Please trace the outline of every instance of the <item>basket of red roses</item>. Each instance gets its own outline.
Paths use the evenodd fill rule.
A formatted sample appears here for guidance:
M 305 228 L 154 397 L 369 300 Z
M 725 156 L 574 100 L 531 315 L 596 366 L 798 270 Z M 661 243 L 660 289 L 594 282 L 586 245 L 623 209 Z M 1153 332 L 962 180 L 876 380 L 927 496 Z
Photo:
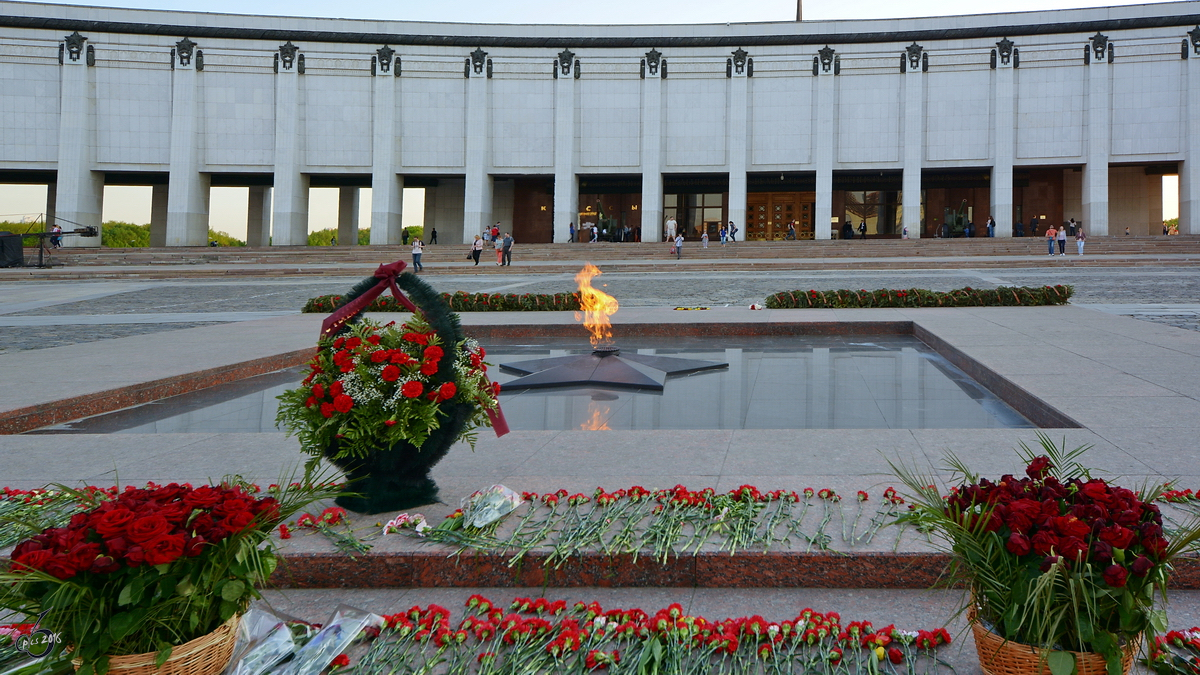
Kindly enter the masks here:
M 911 491 L 913 510 L 903 519 L 932 534 L 951 555 L 951 579 L 971 589 L 967 612 L 975 635 L 981 666 L 987 675 L 1017 675 L 1048 672 L 1054 675 L 1117 675 L 1127 672 L 1145 634 L 1165 630 L 1166 616 L 1161 606 L 1174 558 L 1195 547 L 1200 527 L 1194 520 L 1171 533 L 1164 532 L 1162 515 L 1154 502 L 1164 488 L 1144 487 L 1135 492 L 1098 478 L 1077 461 L 1089 446 L 1067 451 L 1039 432 L 1040 454 L 1022 443 L 1018 452 L 1027 465 L 1024 477 L 1005 475 L 996 481 L 980 478 L 953 455 L 947 461 L 954 480 L 948 490 L 939 489 L 934 478 L 899 464 L 892 467 Z
M 333 489 L 307 479 L 259 497 L 256 487 L 231 479 L 214 486 L 165 485 L 141 489 L 127 488 L 114 496 L 93 492 L 74 492 L 86 509 L 74 515 L 65 527 L 51 527 L 16 545 L 9 566 L 0 576 L 0 608 L 25 614 L 67 646 L 79 674 L 115 672 L 131 675 L 158 673 L 201 675 L 221 672 L 228 664 L 234 644 L 238 618 L 276 567 L 275 551 L 267 542 L 276 526 L 313 501 L 332 496 Z

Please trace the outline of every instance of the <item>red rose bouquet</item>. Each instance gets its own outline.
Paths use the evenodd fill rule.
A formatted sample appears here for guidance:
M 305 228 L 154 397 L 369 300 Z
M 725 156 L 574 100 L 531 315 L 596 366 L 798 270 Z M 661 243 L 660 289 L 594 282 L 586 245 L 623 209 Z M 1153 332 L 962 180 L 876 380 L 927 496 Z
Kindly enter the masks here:
M 8 569 L 0 574 L 0 608 L 39 618 L 40 627 L 58 634 L 82 663 L 79 674 L 106 673 L 109 656 L 158 652 L 160 664 L 169 658 L 171 647 L 207 634 L 246 609 L 277 565 L 273 547 L 263 546 L 278 524 L 312 501 L 332 495 L 332 488 L 295 484 L 259 497 L 256 487 L 231 480 L 216 486 L 169 485 L 142 489 L 128 488 L 112 497 L 104 493 L 75 492 L 87 509 L 74 515 L 65 527 L 51 527 L 15 546 Z
M 406 441 L 419 449 L 447 418 L 446 409 L 455 404 L 467 404 L 470 410 L 459 439 L 474 441 L 473 428 L 492 425 L 486 413 L 497 408 L 499 386 L 486 377 L 485 351 L 471 338 L 449 346 L 419 313 L 402 325 L 381 325 L 365 319 L 350 325 L 345 333 L 335 338 L 321 338 L 316 356 L 309 365 L 311 371 L 298 388 L 283 393 L 277 421 L 298 437 L 304 451 L 315 456 L 327 454 L 330 447 L 338 447 L 330 459 L 363 458 L 378 449 Z
M 1156 500 L 1162 489 L 1146 488 L 1136 492 L 1095 477 L 1076 461 L 1088 447 L 1068 451 L 1040 433 L 1042 455 L 1022 443 L 1020 453 L 1027 464 L 1025 476 L 1003 475 L 997 482 L 980 478 L 953 456 L 949 468 L 963 481 L 944 495 L 932 479 L 902 466 L 893 468 L 913 493 L 913 509 L 906 519 L 937 536 L 951 553 L 954 576 L 970 588 L 977 618 L 1000 638 L 1048 650 L 1049 666 L 1054 675 L 1070 675 L 1076 664 L 1069 651 L 1098 653 L 1108 661 L 1109 673 L 1120 674 L 1123 649 L 1145 632 L 1165 631 L 1166 613 L 1156 606 L 1156 597 L 1164 599 L 1173 558 L 1195 546 L 1200 528 L 1195 522 L 1167 535 Z

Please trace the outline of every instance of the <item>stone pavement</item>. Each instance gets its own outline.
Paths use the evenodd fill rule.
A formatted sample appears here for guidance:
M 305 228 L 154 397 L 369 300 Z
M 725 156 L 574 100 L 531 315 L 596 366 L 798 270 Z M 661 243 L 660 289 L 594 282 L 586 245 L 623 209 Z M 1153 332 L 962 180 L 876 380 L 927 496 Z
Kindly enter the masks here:
M 1002 285 L 1069 284 L 1075 286 L 1074 304 L 1103 304 L 1097 309 L 1195 330 L 1200 328 L 1200 267 L 1132 268 L 1023 268 L 998 270 L 948 267 L 900 272 L 896 270 L 729 272 L 696 271 L 604 273 L 598 281 L 625 306 L 746 306 L 780 290 L 858 288 L 928 288 L 941 291 L 964 287 L 991 288 Z M 344 292 L 362 277 L 334 277 L 208 281 L 204 280 L 40 281 L 0 282 L 0 351 L 34 349 L 194 327 L 212 322 L 237 321 L 297 311 L 308 298 L 318 295 Z M 554 293 L 575 290 L 574 274 L 521 272 L 503 276 L 435 275 L 426 278 L 438 290 L 498 293 Z
M 625 305 L 614 319 L 619 337 L 622 325 L 868 321 L 906 321 L 1007 385 L 1020 389 L 1079 424 L 1048 431 L 1069 446 L 1093 444 L 1088 461 L 1127 484 L 1181 477 L 1185 487 L 1200 487 L 1200 333 L 1120 315 L 1136 311 L 1194 312 L 1200 274 L 1185 268 L 1160 269 L 1088 270 L 930 270 L 918 273 L 879 272 L 762 274 L 604 275 L 600 279 Z M 448 502 L 497 481 L 519 490 L 582 490 L 633 485 L 732 488 L 750 482 L 766 489 L 829 485 L 844 492 L 893 484 L 884 456 L 935 464 L 946 450 L 956 452 L 985 476 L 1014 471 L 1016 444 L 1035 442 L 1033 430 L 883 430 L 582 431 L 516 432 L 498 439 L 484 432 L 474 453 L 464 446 L 454 450 L 433 472 Z M 145 326 L 174 328 L 170 314 L 206 314 L 222 321 L 206 326 L 0 354 L 0 373 L 8 387 L 0 388 L 0 416 L 20 408 L 52 409 L 63 399 L 104 396 L 114 388 L 134 388 L 311 348 L 321 316 L 296 314 L 250 319 L 250 313 L 291 311 L 314 292 L 342 292 L 354 278 L 328 283 L 296 279 L 252 282 L 90 282 L 5 284 L 0 290 L 0 318 L 30 322 L 0 330 L 17 331 L 75 316 L 82 323 L 147 314 Z M 202 481 L 235 472 L 265 484 L 302 460 L 296 441 L 281 434 L 197 434 L 0 435 L 0 484 L 31 488 L 53 482 Z M 550 588 L 547 597 L 582 597 L 645 606 L 688 599 L 688 609 L 718 618 L 749 612 L 785 616 L 806 605 L 920 627 L 948 620 L 953 601 L 943 594 L 900 591 Z M 770 291 L 794 288 L 987 286 L 1016 283 L 1074 283 L 1081 299 L 1104 306 L 895 310 L 799 310 L 751 311 L 743 307 Z M 469 589 L 365 589 L 273 592 L 267 597 L 282 608 L 319 621 L 336 600 L 382 610 L 467 597 Z M 507 292 L 569 290 L 567 275 L 488 277 L 430 277 L 439 288 Z M 532 328 L 575 321 L 571 313 L 464 314 L 466 326 L 526 325 Z M 1197 592 L 1173 592 L 1172 612 L 1181 627 L 1199 624 Z M 490 589 L 493 600 L 534 593 L 535 589 Z M 969 650 L 954 662 L 965 672 L 975 672 Z M 673 312 L 672 305 L 709 305 L 707 312 Z M 297 538 L 296 549 L 324 546 L 318 538 Z M 407 547 L 401 539 L 378 543 L 381 552 Z M 85 339 L 95 325 L 65 326 Z M 451 507 L 437 504 L 424 511 L 435 519 Z

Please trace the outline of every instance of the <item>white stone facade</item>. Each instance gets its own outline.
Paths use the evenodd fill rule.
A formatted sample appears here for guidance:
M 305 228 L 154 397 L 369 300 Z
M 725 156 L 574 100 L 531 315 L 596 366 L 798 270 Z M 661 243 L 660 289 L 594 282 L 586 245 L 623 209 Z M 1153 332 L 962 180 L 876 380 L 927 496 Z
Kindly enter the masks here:
M 427 223 L 438 227 L 441 242 L 468 241 L 487 224 L 512 221 L 512 176 L 553 177 L 553 241 L 566 242 L 568 224 L 576 220 L 580 175 L 641 175 L 642 231 L 659 231 L 663 216 L 663 174 L 728 174 L 728 218 L 744 222 L 748 175 L 789 172 L 813 176 L 817 238 L 830 238 L 835 173 L 866 170 L 903 173 L 903 225 L 920 237 L 922 169 L 987 169 L 998 237 L 1012 235 L 1015 171 L 1063 168 L 1063 215 L 1083 220 L 1093 235 L 1114 234 L 1126 222 L 1154 224 L 1161 174 L 1179 171 L 1181 232 L 1200 233 L 1200 20 L 1200 2 L 904 20 L 664 26 L 517 26 L 310 19 L 97 8 L 0 1 L 0 181 L 52 183 L 47 211 L 70 223 L 99 226 L 105 181 L 154 185 L 154 241 L 170 246 L 206 244 L 210 185 L 250 186 L 250 244 L 266 244 L 269 217 L 274 245 L 305 244 L 310 184 L 342 186 L 341 239 L 349 238 L 358 203 L 355 186 L 372 186 L 371 243 L 399 243 L 404 181 L 427 184 Z

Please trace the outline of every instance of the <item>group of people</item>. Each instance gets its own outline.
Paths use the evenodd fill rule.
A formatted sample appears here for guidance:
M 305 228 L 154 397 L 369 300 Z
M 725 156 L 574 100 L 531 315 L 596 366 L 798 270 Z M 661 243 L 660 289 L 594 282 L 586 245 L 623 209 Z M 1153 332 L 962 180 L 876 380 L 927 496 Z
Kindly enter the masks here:
M 482 252 L 488 243 L 492 244 L 496 254 L 496 266 L 511 266 L 511 252 L 514 242 L 512 235 L 506 232 L 502 235 L 499 227 L 500 223 L 498 222 L 490 228 L 484 231 L 482 235 L 475 235 L 467 257 L 473 260 L 475 265 L 479 264 Z
M 1073 234 L 1077 245 L 1078 256 L 1083 256 L 1086 237 L 1083 227 L 1072 219 L 1058 230 L 1051 224 L 1045 234 L 1048 245 L 1048 256 L 1054 256 L 1056 241 L 1060 257 L 1065 255 L 1065 250 L 1068 233 L 1068 227 Z

